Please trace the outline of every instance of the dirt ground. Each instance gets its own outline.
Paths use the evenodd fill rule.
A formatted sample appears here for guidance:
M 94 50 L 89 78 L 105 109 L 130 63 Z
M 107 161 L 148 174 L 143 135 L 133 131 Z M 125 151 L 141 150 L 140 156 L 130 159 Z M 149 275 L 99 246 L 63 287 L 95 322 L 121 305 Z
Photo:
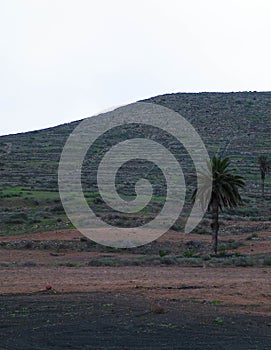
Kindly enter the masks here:
M 225 268 L 164 266 L 122 266 L 114 267 L 104 266 L 94 267 L 81 264 L 94 256 L 100 255 L 110 257 L 113 253 L 79 251 L 67 250 L 55 255 L 55 251 L 28 249 L 0 249 L 0 262 L 9 263 L 0 265 L 0 350 L 19 349 L 173 349 L 271 349 L 271 267 L 229 267 Z M 13 240 L 45 240 L 80 240 L 81 235 L 75 230 L 64 230 L 14 237 Z M 258 232 L 257 240 L 245 241 L 246 236 L 236 235 L 246 243 L 237 249 L 248 254 L 263 247 L 266 252 L 271 252 L 270 231 Z M 174 244 L 181 238 L 172 232 L 160 239 Z M 195 239 L 208 240 L 210 236 L 190 235 L 181 239 Z M 69 261 L 79 263 L 71 266 L 63 266 L 59 263 Z M 10 241 L 11 237 L 1 237 L 1 242 Z M 29 262 L 23 266 L 18 265 L 20 261 Z M 120 253 L 122 257 L 129 253 Z

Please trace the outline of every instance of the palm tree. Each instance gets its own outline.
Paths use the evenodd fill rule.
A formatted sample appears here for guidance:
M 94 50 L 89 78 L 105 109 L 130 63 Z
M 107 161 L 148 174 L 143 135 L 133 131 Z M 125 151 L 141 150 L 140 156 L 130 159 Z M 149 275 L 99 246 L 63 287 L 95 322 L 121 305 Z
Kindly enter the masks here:
M 265 178 L 267 173 L 270 169 L 270 164 L 271 166 L 270 160 L 269 160 L 267 155 L 260 155 L 257 160 L 258 163 L 261 176 L 261 180 L 262 196 L 264 199 L 265 191 Z
M 201 181 L 202 181 L 212 174 L 212 190 L 208 205 L 208 210 L 212 212 L 212 221 L 211 225 L 212 231 L 212 246 L 215 253 L 217 255 L 218 243 L 219 219 L 219 211 L 221 211 L 225 208 L 231 208 L 236 207 L 243 202 L 239 193 L 239 188 L 243 188 L 245 185 L 244 178 L 241 176 L 233 174 L 237 170 L 229 167 L 231 159 L 213 156 L 209 165 L 210 174 L 200 174 Z M 199 193 L 199 197 L 203 205 L 206 200 L 206 188 L 202 187 L 201 193 Z M 198 189 L 196 189 L 192 196 L 192 201 L 195 201 L 196 196 Z

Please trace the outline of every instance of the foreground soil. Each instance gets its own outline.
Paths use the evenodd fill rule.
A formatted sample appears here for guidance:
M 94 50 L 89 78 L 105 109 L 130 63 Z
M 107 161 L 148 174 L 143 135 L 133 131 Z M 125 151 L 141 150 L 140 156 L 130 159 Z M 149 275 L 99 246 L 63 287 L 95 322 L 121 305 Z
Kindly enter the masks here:
M 108 253 L 100 251 L 79 251 L 67 249 L 57 253 L 52 249 L 0 249 L 0 339 L 0 350 L 69 349 L 242 349 L 271 350 L 271 267 L 219 267 L 141 266 L 87 266 L 87 261 L 94 256 L 128 256 L 128 253 Z M 16 240 L 46 240 L 52 242 L 61 240 L 76 241 L 81 239 L 77 231 L 66 231 L 34 234 L 16 237 Z M 265 246 L 265 251 L 270 252 L 270 231 L 258 232 L 257 240 L 245 240 L 247 233 L 235 237 L 245 242 L 237 249 L 250 253 L 253 248 L 253 254 L 261 246 Z M 171 233 L 160 240 L 167 247 L 171 244 L 173 249 L 181 238 Z M 15 239 L 10 237 L 1 237 L 2 241 L 10 242 Z M 197 235 L 190 235 L 182 240 L 198 239 Z M 209 237 L 202 236 L 202 240 L 207 241 Z M 138 254 L 130 254 L 130 260 Z
M 13 268 L 2 268 L 0 274 L 1 285 L 0 306 L 0 350 L 69 349 L 225 349 L 271 349 L 271 295 L 270 290 L 271 270 L 256 268 L 188 268 L 166 267 L 85 267 L 78 268 L 59 267 L 17 267 Z
M 116 293 L 109 292 L 103 293 L 87 292 L 89 293 L 78 293 L 27 295 L 6 295 L 0 297 L 1 308 L 0 321 L 0 350 L 40 349 L 44 350 L 57 349 L 145 349 L 214 349 L 242 349 L 246 350 L 253 349 L 265 350 L 270 349 L 271 340 L 270 327 L 271 317 L 247 315 L 231 312 L 222 306 L 179 299 L 168 301 L 165 306 L 161 301 L 156 312 L 155 305 L 151 307 L 145 296 L 138 294 Z M 163 312 L 159 311 L 160 305 L 164 307 Z

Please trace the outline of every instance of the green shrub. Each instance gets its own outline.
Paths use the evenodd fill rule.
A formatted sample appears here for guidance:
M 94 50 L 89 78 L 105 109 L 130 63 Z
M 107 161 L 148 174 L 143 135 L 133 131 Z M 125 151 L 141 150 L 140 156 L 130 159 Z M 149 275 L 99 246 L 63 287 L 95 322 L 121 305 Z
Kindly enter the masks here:
M 28 218 L 28 215 L 26 213 L 22 212 L 17 212 L 19 213 L 15 213 L 11 215 L 10 215 L 9 219 L 6 220 L 6 223 L 17 224 L 22 224 L 26 222 L 27 222 Z
M 25 242 L 24 247 L 26 249 L 32 249 L 34 245 L 34 242 L 30 240 L 29 240 Z
M 244 267 L 253 266 L 254 264 L 253 259 L 252 261 L 251 257 L 237 257 L 239 258 L 234 258 L 233 260 L 233 264 L 238 267 Z
M 207 234 L 205 235 L 210 234 L 210 231 L 208 229 L 202 228 L 197 228 L 192 232 L 199 234 L 204 234 L 202 235 Z
M 183 257 L 188 258 L 194 257 L 193 256 L 193 252 L 189 251 L 185 251 L 184 253 L 183 251 Z
M 37 263 L 32 261 L 24 261 L 26 262 L 22 262 L 21 265 L 21 266 L 26 267 L 36 267 L 37 265 Z
M 72 262 L 68 262 L 64 264 L 64 266 L 71 267 L 81 267 L 81 264 L 79 263 Z
M 242 242 L 233 240 L 234 239 L 231 239 L 219 245 L 219 251 L 223 251 L 226 252 L 228 250 L 236 249 L 243 245 Z
M 220 250 L 219 253 L 220 256 L 226 256 L 226 250 Z
M 225 252 L 227 249 L 227 245 L 225 244 L 220 244 L 218 248 L 218 249 L 220 252 L 223 251 Z
M 92 259 L 88 262 L 88 266 L 117 266 L 119 265 L 118 260 L 107 257 L 103 257 L 105 258 L 97 258 Z
M 177 263 L 177 261 L 175 257 L 162 257 L 161 259 L 161 263 L 167 265 L 176 265 Z
M 219 318 L 221 317 L 216 317 L 214 321 L 216 324 L 223 324 L 223 319 Z
M 233 240 L 233 241 L 228 243 L 228 249 L 236 249 L 243 245 L 242 242 Z
M 211 260 L 211 258 L 210 254 L 206 254 L 201 256 L 202 260 L 206 261 Z
M 181 258 L 177 260 L 179 265 L 182 266 L 198 267 L 202 267 L 203 265 L 202 259 L 198 258 L 189 258 L 183 257 L 185 258 Z
M 161 250 L 163 249 L 159 250 L 159 252 L 158 252 L 160 257 L 163 257 L 169 254 L 170 254 L 170 250 Z
M 263 265 L 266 266 L 271 266 L 271 256 L 268 256 L 264 258 Z
M 64 213 L 64 209 L 62 205 L 60 204 L 58 205 L 54 205 L 56 206 L 52 207 L 50 211 L 54 213 Z
M 250 235 L 245 239 L 248 240 L 252 240 L 258 238 L 258 234 L 256 233 L 254 233 Z

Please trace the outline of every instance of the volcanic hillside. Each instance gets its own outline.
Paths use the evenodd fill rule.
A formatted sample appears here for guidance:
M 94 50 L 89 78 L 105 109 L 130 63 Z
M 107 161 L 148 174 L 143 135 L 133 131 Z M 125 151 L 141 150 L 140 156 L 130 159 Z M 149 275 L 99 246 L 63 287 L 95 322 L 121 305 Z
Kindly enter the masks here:
M 271 159 L 271 92 L 239 92 L 237 93 L 180 93 L 157 96 L 144 101 L 161 105 L 178 112 L 190 122 L 198 132 L 205 144 L 210 156 L 217 153 L 229 157 L 239 173 L 246 178 L 246 188 L 243 193 L 244 207 L 224 212 L 225 217 L 239 216 L 246 220 L 266 220 L 271 218 L 271 213 L 269 204 L 271 193 L 271 177 L 266 177 L 266 199 L 261 199 L 260 175 L 257 163 L 258 155 L 269 154 Z M 13 231 L 21 231 L 25 230 L 68 226 L 69 222 L 65 216 L 58 194 L 57 173 L 60 156 L 67 138 L 80 121 L 32 132 L 0 137 L 0 218 L 1 234 Z M 165 195 L 165 183 L 161 172 L 158 168 L 139 160 L 123 166 L 116 180 L 118 189 L 125 196 L 134 195 L 133 184 L 135 180 L 147 174 L 155 189 L 154 198 L 150 205 L 128 224 L 123 216 L 111 211 L 103 202 L 98 192 L 95 170 L 106 151 L 113 145 L 128 138 L 139 137 L 148 137 L 163 143 L 176 157 L 182 164 L 186 177 L 188 192 L 186 200 L 188 208 L 190 195 L 195 185 L 192 175 L 194 170 L 193 165 L 185 149 L 172 138 L 154 130 L 142 128 L 138 123 L 121 129 L 117 128 L 104 138 L 99 139 L 89 151 L 85 160 L 82 178 L 85 195 L 90 206 L 107 220 L 113 219 L 127 226 L 144 222 L 144 217 L 148 214 L 152 216 L 161 209 Z M 132 168 L 132 175 L 128 174 Z

